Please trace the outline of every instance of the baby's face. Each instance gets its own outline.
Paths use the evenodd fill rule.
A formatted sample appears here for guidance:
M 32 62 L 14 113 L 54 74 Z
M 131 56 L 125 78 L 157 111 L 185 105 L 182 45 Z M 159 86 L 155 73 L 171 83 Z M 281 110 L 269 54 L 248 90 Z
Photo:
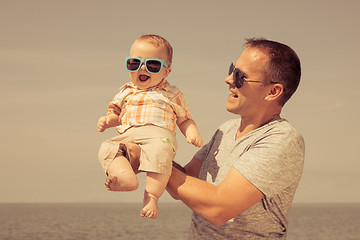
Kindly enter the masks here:
M 161 70 L 158 74 L 149 73 L 146 68 L 144 63 L 139 70 L 135 72 L 129 72 L 130 77 L 132 82 L 140 89 L 147 89 L 153 87 L 157 85 L 164 79 L 168 76 L 172 69 L 163 66 Z M 156 47 L 149 43 L 143 40 L 136 40 L 132 46 L 130 52 L 130 57 L 135 57 L 144 59 L 153 58 L 162 59 L 166 61 L 168 58 L 166 49 L 163 47 Z

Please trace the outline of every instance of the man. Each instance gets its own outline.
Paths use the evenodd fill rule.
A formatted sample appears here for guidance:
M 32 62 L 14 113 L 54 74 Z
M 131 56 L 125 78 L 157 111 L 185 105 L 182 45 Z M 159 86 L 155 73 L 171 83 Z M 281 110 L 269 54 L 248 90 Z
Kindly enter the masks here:
M 236 63 L 230 67 L 229 75 L 224 82 L 229 85 L 230 92 L 226 104 L 226 108 L 229 112 L 239 115 L 241 119 L 230 120 L 221 125 L 208 144 L 204 146 L 183 169 L 175 162 L 167 188 L 168 192 L 175 198 L 181 200 L 194 211 L 188 239 L 285 239 L 288 225 L 287 216 L 302 173 L 304 157 L 304 142 L 300 133 L 288 122 L 280 117 L 281 110 L 297 88 L 300 81 L 301 71 L 299 58 L 293 50 L 284 44 L 263 39 L 249 39 L 245 44 L 246 48 Z

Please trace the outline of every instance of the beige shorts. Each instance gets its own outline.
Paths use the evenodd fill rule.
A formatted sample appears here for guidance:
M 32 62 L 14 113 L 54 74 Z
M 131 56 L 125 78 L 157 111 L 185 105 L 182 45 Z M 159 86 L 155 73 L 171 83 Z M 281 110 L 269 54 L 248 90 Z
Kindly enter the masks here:
M 146 125 L 144 126 L 133 127 L 118 136 L 104 142 L 102 144 L 100 148 L 98 157 L 101 165 L 105 172 L 106 173 L 109 166 L 119 151 L 124 151 L 124 145 L 127 142 L 136 143 L 141 149 L 140 162 L 139 171 L 152 172 L 160 173 L 169 176 L 171 175 L 172 163 L 176 153 L 177 147 L 176 135 L 172 131 L 152 125 Z

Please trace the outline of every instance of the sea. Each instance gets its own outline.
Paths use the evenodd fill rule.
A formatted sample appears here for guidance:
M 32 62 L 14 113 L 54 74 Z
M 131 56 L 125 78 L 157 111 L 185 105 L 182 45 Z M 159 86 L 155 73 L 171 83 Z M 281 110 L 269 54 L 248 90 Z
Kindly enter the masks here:
M 0 203 L 0 240 L 7 240 L 133 240 L 142 239 L 161 240 L 180 240 L 187 239 L 188 231 L 192 212 L 186 206 L 179 202 L 171 203 L 163 203 L 159 202 L 159 218 L 155 220 L 143 218 L 138 215 L 143 203 Z M 360 240 L 360 203 L 344 203 L 340 204 L 326 203 L 294 203 L 289 216 L 289 228 L 287 240 Z

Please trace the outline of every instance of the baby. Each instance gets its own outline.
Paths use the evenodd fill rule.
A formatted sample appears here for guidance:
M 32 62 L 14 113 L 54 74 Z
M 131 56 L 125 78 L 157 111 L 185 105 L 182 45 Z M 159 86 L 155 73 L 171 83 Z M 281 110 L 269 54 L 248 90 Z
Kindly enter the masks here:
M 169 42 L 165 39 L 157 35 L 144 35 L 135 40 L 130 50 L 130 57 L 125 58 L 125 62 L 131 81 L 122 86 L 119 92 L 108 106 L 108 114 L 100 118 L 97 125 L 98 131 L 102 132 L 108 128 L 115 126 L 120 135 L 104 142 L 101 146 L 99 152 L 99 160 L 105 172 L 108 176 L 105 183 L 108 190 L 115 191 L 132 191 L 138 188 L 137 172 L 142 171 L 147 173 L 143 205 L 140 216 L 156 219 L 158 215 L 158 208 L 157 203 L 159 198 L 163 193 L 171 174 L 172 162 L 177 150 L 176 129 L 176 124 L 189 142 L 197 147 L 202 147 L 203 142 L 195 123 L 192 119 L 184 96 L 175 86 L 171 86 L 165 78 L 171 73 L 171 68 L 173 50 Z M 134 153 L 129 151 L 129 146 L 135 143 L 140 155 L 140 165 L 134 167 L 131 163 L 134 157 Z

